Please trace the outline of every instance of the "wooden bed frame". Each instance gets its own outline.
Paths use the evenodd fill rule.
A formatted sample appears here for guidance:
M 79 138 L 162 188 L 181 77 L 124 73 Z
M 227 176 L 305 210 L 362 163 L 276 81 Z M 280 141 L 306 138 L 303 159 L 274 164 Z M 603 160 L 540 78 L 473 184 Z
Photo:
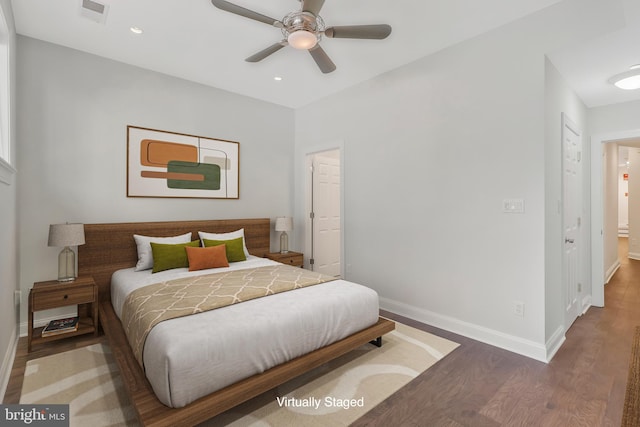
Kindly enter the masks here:
M 244 229 L 247 248 L 252 255 L 263 256 L 270 251 L 270 219 L 235 219 L 226 220 L 92 224 L 85 224 L 85 244 L 78 247 L 78 275 L 93 277 L 99 288 L 100 323 L 107 337 L 121 373 L 123 383 L 137 414 L 140 423 L 145 426 L 191 426 L 205 421 L 231 408 L 352 350 L 393 330 L 396 326 L 393 322 L 382 318 L 374 325 L 337 342 L 253 376 L 199 399 L 182 408 L 170 408 L 160 402 L 155 395 L 129 345 L 122 326 L 110 302 L 110 277 L 116 270 L 136 266 L 137 252 L 133 234 L 152 236 L 174 236 L 191 231 L 195 241 L 198 231 L 220 233 Z

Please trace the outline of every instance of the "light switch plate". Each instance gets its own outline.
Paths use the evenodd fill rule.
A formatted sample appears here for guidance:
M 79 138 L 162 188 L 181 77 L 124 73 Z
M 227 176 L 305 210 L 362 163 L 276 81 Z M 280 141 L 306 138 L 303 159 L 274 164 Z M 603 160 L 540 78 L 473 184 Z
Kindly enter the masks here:
M 524 199 L 503 199 L 503 213 L 524 213 Z

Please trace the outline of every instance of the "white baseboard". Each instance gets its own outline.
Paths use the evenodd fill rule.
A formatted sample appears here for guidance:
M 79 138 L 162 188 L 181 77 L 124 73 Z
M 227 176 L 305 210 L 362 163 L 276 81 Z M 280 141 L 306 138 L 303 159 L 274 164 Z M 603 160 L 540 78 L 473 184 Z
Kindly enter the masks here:
M 4 401 L 4 398 L 9 381 L 17 349 L 18 339 L 16 335 L 16 330 L 14 327 L 7 350 L 2 360 L 2 364 L 0 366 L 0 402 Z
M 629 252 L 628 254 L 628 258 L 635 260 L 640 260 L 640 253 L 635 253 Z
M 555 355 L 565 341 L 566 339 L 564 331 L 564 327 L 560 326 L 552 335 L 546 343 L 546 362 L 548 363 Z
M 548 343 L 542 344 L 481 326 L 462 321 L 458 319 L 389 299 L 380 297 L 380 305 L 382 309 L 461 335 L 478 341 L 514 352 L 533 359 L 547 363 L 560 346 L 564 340 L 564 334 L 562 330 L 556 331 Z
M 592 295 L 590 294 L 584 297 L 582 301 L 582 315 L 584 315 L 592 305 Z
M 605 284 L 610 282 L 610 280 L 620 267 L 620 263 L 619 259 L 616 259 L 615 263 L 609 268 L 605 274 L 606 280 L 605 279 Z M 630 259 L 631 258 L 631 254 L 629 254 Z

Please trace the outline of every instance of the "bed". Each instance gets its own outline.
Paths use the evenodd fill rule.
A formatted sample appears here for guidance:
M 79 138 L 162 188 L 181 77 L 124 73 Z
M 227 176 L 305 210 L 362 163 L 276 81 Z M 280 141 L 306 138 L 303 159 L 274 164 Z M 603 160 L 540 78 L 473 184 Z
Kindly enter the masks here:
M 195 425 L 231 408 L 326 362 L 381 336 L 394 328 L 393 322 L 380 318 L 371 318 L 370 310 L 348 317 L 349 308 L 338 308 L 339 304 L 327 304 L 316 320 L 310 319 L 310 325 L 305 325 L 305 330 L 319 330 L 334 329 L 333 333 L 312 338 L 310 342 L 289 350 L 284 343 L 284 336 L 297 333 L 286 329 L 300 320 L 300 314 L 311 309 L 302 305 L 319 298 L 320 294 L 335 294 L 337 299 L 362 298 L 361 292 L 349 297 L 350 290 L 360 286 L 339 280 L 254 300 L 194 315 L 191 320 L 175 319 L 160 323 L 149 334 L 145 345 L 144 364 L 149 380 L 137 360 L 125 334 L 120 318 L 123 300 L 130 289 L 132 270 L 137 261 L 137 253 L 133 235 L 159 236 L 176 236 L 190 231 L 196 239 L 199 231 L 222 233 L 243 229 L 246 246 L 251 255 L 247 261 L 252 267 L 277 264 L 262 257 L 270 250 L 270 219 L 228 220 L 94 224 L 85 225 L 85 244 L 78 248 L 78 267 L 80 275 L 91 275 L 99 286 L 100 300 L 100 323 L 109 341 L 123 378 L 124 384 L 142 425 L 157 426 Z M 246 378 L 237 377 L 237 372 L 224 379 L 222 386 L 205 381 L 194 381 L 187 376 L 215 375 L 210 372 L 189 372 L 188 365 L 201 365 L 190 358 L 198 338 L 191 332 L 203 329 L 207 323 L 220 323 L 221 319 L 230 320 L 247 334 L 243 345 L 251 344 L 252 348 L 232 351 L 256 354 L 265 347 L 271 346 L 266 353 L 271 354 L 285 347 L 284 354 L 252 362 L 255 370 Z M 263 310 L 272 310 L 283 313 L 285 308 L 302 304 L 293 314 L 295 320 L 276 325 L 276 331 L 282 330 L 281 337 L 276 333 L 271 337 L 254 325 L 266 323 L 259 319 L 283 317 Z M 169 364 L 165 355 L 167 344 L 176 333 L 185 339 L 188 350 L 177 350 L 181 355 L 188 354 L 183 366 L 173 367 L 171 373 L 165 370 L 166 366 L 180 361 L 183 357 L 174 357 Z M 157 278 L 147 271 L 147 283 L 193 274 L 179 271 L 157 273 Z M 327 318 L 341 319 L 338 323 L 327 326 Z M 265 308 L 266 300 L 272 300 L 275 307 Z M 306 292 L 305 303 L 300 299 Z M 115 280 L 112 289 L 112 275 Z

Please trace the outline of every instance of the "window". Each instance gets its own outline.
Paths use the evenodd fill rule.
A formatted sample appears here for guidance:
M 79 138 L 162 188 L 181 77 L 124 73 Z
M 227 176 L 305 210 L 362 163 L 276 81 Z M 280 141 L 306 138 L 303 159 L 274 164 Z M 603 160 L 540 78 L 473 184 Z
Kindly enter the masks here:
M 12 166 L 11 156 L 10 119 L 11 104 L 10 93 L 10 50 L 9 46 L 10 40 L 10 34 L 5 15 L 0 6 L 0 182 L 11 184 L 13 175 L 16 171 Z

